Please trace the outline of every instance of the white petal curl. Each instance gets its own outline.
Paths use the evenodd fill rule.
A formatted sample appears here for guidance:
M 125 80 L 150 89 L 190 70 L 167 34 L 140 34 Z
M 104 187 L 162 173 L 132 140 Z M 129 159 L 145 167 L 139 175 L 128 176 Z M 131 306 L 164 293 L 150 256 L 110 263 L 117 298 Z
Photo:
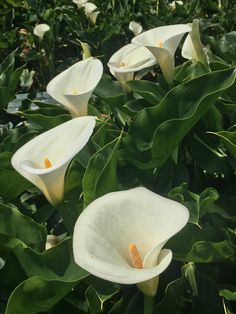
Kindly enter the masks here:
M 33 31 L 34 35 L 35 35 L 42 39 L 44 36 L 44 34 L 50 30 L 50 26 L 46 24 L 38 24 L 34 29 Z
M 165 198 L 150 191 L 145 188 L 137 188 L 130 190 L 110 193 L 99 198 L 90 204 L 79 217 L 75 226 L 73 240 L 73 247 L 75 262 L 91 273 L 97 276 L 110 281 L 126 284 L 140 283 L 156 277 L 167 268 L 172 258 L 172 254 L 170 250 L 162 250 L 163 245 L 187 223 L 189 216 L 188 210 L 182 205 L 174 201 Z M 144 261 L 144 269 L 136 269 L 132 267 L 128 250 L 130 243 L 135 243 Z
M 135 36 L 141 33 L 143 29 L 142 25 L 141 25 L 138 23 L 134 21 L 131 21 L 129 24 L 129 29 L 133 32 Z
M 134 73 L 148 67 L 150 67 L 156 64 L 156 59 L 149 50 L 144 47 L 140 47 L 136 45 L 132 44 L 127 44 L 120 49 L 112 55 L 108 62 L 108 66 L 111 72 L 117 79 L 121 81 L 125 81 L 133 79 Z
M 73 117 L 78 116 L 82 116 L 87 115 L 87 109 L 88 101 L 93 91 L 97 85 L 101 78 L 103 73 L 103 66 L 100 60 L 91 57 L 87 59 L 80 61 L 76 63 L 69 68 L 58 75 L 49 82 L 47 86 L 47 90 L 48 94 L 56 100 L 67 108 L 71 113 Z
M 175 25 L 163 26 L 152 29 L 142 33 L 138 35 L 132 39 L 132 43 L 139 46 L 144 46 L 150 50 L 155 57 L 160 66 L 164 76 L 167 82 L 171 84 L 173 80 L 174 70 L 174 55 L 177 48 L 184 34 L 189 32 L 192 30 L 190 26 L 185 24 L 177 24 Z
M 64 123 L 39 135 L 21 147 L 13 156 L 11 162 L 14 168 L 23 176 L 39 188 L 44 194 L 50 203 L 55 204 L 62 200 L 64 192 L 64 178 L 68 165 L 73 158 L 85 145 L 89 139 L 93 131 L 95 124 L 95 117 L 88 116 L 86 117 L 80 117 Z M 45 168 L 44 163 L 44 158 L 48 158 L 53 165 L 49 168 Z

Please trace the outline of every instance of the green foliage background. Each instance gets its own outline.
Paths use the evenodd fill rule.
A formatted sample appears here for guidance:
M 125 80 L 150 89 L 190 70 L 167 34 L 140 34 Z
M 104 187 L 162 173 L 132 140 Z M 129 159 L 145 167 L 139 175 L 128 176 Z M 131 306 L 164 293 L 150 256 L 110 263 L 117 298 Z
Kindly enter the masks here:
M 139 0 L 105 1 L 94 1 L 101 12 L 95 26 L 89 22 L 83 12 L 67 1 L 25 1 L 7 0 L 0 3 L 0 44 L 1 54 L 0 77 L 0 290 L 0 313 L 13 314 L 56 313 L 102 313 L 119 314 L 142 313 L 143 303 L 142 295 L 135 286 L 122 286 L 107 282 L 90 275 L 74 263 L 71 245 L 71 238 L 74 224 L 80 212 L 94 199 L 111 191 L 127 189 L 142 185 L 160 194 L 183 203 L 190 211 L 189 224 L 165 245 L 173 251 L 174 259 L 169 267 L 160 277 L 160 283 L 154 306 L 154 313 L 197 314 L 235 314 L 236 288 L 236 188 L 235 182 L 236 162 L 236 90 L 235 86 L 236 42 L 235 20 L 236 6 L 232 1 L 186 1 L 183 6 L 176 4 L 176 10 L 172 12 L 168 1 Z M 94 133 L 87 145 L 73 160 L 67 172 L 65 184 L 65 200 L 56 209 L 49 204 L 39 190 L 13 170 L 10 161 L 14 152 L 35 136 L 72 118 L 62 106 L 43 100 L 35 100 L 37 92 L 44 91 L 46 85 L 51 78 L 81 58 L 81 48 L 78 40 L 89 43 L 93 56 L 100 56 L 106 70 L 89 103 L 89 112 L 99 117 Z M 147 74 L 141 81 L 128 81 L 128 94 L 110 77 L 106 64 L 112 53 L 131 40 L 132 34 L 128 29 L 129 21 L 135 20 L 141 23 L 145 29 L 168 24 L 191 22 L 194 17 L 200 20 L 202 42 L 207 48 L 209 67 L 183 60 L 177 50 L 174 83 L 171 88 L 166 85 L 158 67 L 153 68 L 153 75 Z M 27 68 L 35 71 L 34 82 L 25 99 L 18 102 L 19 109 L 16 113 L 9 110 L 9 102 L 23 91 L 19 84 L 22 71 Z M 41 42 L 32 33 L 35 23 L 47 22 L 52 27 Z M 49 250 L 45 250 L 46 234 L 59 235 L 60 243 Z M 23 28 L 28 30 L 27 36 L 18 31 Z

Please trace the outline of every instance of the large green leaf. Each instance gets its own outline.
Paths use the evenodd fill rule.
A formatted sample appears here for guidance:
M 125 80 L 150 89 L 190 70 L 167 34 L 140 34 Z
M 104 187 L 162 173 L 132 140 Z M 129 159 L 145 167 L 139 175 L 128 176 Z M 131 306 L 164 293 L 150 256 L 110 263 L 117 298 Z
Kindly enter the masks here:
M 210 132 L 208 133 L 213 134 L 219 137 L 222 141 L 228 151 L 232 157 L 236 159 L 236 131 L 222 131 L 218 132 Z
M 44 279 L 37 277 L 32 277 L 22 282 L 13 292 L 9 299 L 6 310 L 6 314 L 35 314 L 48 311 L 51 308 L 58 302 L 75 286 L 77 282 L 64 282 L 57 280 L 48 281 Z
M 189 306 L 187 299 L 188 295 L 187 295 L 185 279 L 184 278 L 180 278 L 168 284 L 166 288 L 165 295 L 164 299 L 158 304 L 154 307 L 154 309 L 153 314 L 157 314 L 160 313 L 165 314 L 169 314 L 173 313 L 178 314 L 187 313 L 186 310 Z
M 18 210 L 2 204 L 0 204 L 0 233 L 18 239 L 22 241 L 29 246 L 38 251 L 42 251 L 44 248 L 46 237 L 46 228 L 42 225 L 38 224 L 30 218 L 20 213 Z M 4 243 L 0 243 L 0 247 L 4 246 Z
M 54 116 L 44 115 L 41 113 L 37 113 L 42 111 L 40 110 L 30 111 L 30 113 L 24 112 L 19 112 L 18 114 L 23 118 L 35 123 L 41 127 L 42 127 L 43 130 L 48 130 L 57 126 L 71 119 L 71 116 L 68 114 L 63 114 L 57 115 L 57 109 L 55 109 L 55 114 Z
M 130 161 L 140 168 L 149 168 L 162 166 L 174 150 L 180 143 L 184 137 L 196 123 L 215 102 L 218 97 L 228 88 L 234 83 L 235 77 L 235 69 L 227 69 L 227 70 L 208 73 L 178 86 L 171 90 L 158 105 L 144 109 L 136 115 L 130 129 L 129 135 L 126 140 L 127 153 Z
M 216 200 L 217 200 L 219 196 L 217 192 L 217 191 L 212 188 L 208 188 L 203 191 L 200 195 L 194 193 L 188 190 L 186 184 L 182 184 L 181 186 L 175 188 L 169 192 L 169 196 L 177 201 L 178 201 L 184 204 L 188 209 L 190 213 L 189 223 L 190 222 L 199 226 L 200 222 L 199 223 L 200 217 L 201 217 L 207 213 L 213 213 L 215 208 L 214 204 Z
M 23 313 L 30 314 L 37 313 L 48 310 L 60 300 L 82 279 L 88 276 L 88 273 L 82 269 L 75 263 L 73 258 L 72 243 L 71 239 L 67 239 L 56 246 L 40 254 L 35 252 L 31 248 L 17 246 L 12 250 L 25 272 L 30 278 L 18 285 L 11 295 L 11 296 L 8 302 L 6 314 L 18 314 Z
M 87 272 L 81 268 L 74 262 L 72 246 L 72 240 L 69 238 L 51 249 L 47 250 L 42 253 L 38 253 L 27 247 L 22 248 L 18 246 L 13 249 L 14 253 L 28 277 L 32 277 L 37 276 L 43 279 L 48 280 L 59 280 L 69 282 L 73 282 L 78 280 L 78 278 L 88 276 Z
M 196 271 L 196 276 L 197 292 L 198 290 L 197 296 L 192 295 L 192 309 L 191 314 L 200 314 L 198 313 L 205 314 L 225 314 L 225 313 L 222 301 L 220 297 L 219 296 L 219 291 L 216 282 L 215 282 L 209 277 L 202 273 L 198 271 Z
M 172 239 L 168 241 L 167 246 L 172 249 L 175 258 L 179 260 L 187 262 L 206 263 L 229 262 L 236 262 L 236 246 L 231 241 L 227 239 L 226 233 L 221 230 L 212 227 L 208 224 L 200 228 L 192 224 L 188 224 L 185 228 Z
M 134 81 L 129 81 L 125 84 L 127 84 L 131 90 L 135 92 L 141 96 L 151 105 L 155 105 L 161 101 L 163 97 L 159 90 L 161 88 L 156 84 L 148 81 L 136 80 L 132 80 Z
M 117 190 L 117 167 L 118 149 L 121 137 L 121 135 L 111 142 L 107 144 L 101 149 L 93 155 L 89 161 L 83 180 L 84 203 L 86 207 L 91 201 L 92 201 L 98 197 L 103 195 L 109 192 Z
M 4 152 L 0 153 L 0 178 L 1 176 L 0 185 L 0 195 L 7 200 L 12 200 L 14 199 L 32 185 L 29 181 L 28 181 L 13 169 L 11 165 L 11 160 L 12 154 L 9 152 Z

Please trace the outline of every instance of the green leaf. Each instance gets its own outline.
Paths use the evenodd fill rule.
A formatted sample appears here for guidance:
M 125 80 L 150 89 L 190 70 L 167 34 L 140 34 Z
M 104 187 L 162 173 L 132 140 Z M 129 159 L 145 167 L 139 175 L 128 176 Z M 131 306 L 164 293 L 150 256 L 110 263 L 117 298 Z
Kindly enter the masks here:
M 32 277 L 22 282 L 22 283 L 14 290 L 9 299 L 6 310 L 6 314 L 35 314 L 48 311 L 68 293 L 76 284 L 76 282 L 64 282 L 57 280 L 48 281 L 37 277 Z
M 86 294 L 87 301 L 89 305 L 90 311 L 93 313 L 98 313 L 103 311 L 104 309 L 104 303 L 110 299 L 116 294 L 119 292 L 119 286 L 116 284 L 111 283 L 101 279 L 94 276 L 88 276 L 90 277 L 86 278 L 86 282 L 90 284 L 90 287 L 87 289 Z
M 154 167 L 158 168 L 163 165 L 168 158 L 180 143 L 184 137 L 214 103 L 221 94 L 234 83 L 235 77 L 235 69 L 229 69 L 227 70 L 208 73 L 204 75 L 173 88 L 158 105 L 144 109 L 136 115 L 131 126 L 129 134 L 126 140 L 128 159 L 137 166 L 145 169 Z
M 69 292 L 76 286 L 78 282 L 89 275 L 86 271 L 82 269 L 74 262 L 71 239 L 67 239 L 56 246 L 40 254 L 35 252 L 29 248 L 15 247 L 13 251 L 25 272 L 30 278 L 18 285 L 11 295 L 8 302 L 6 314 L 18 314 L 22 313 L 29 314 L 37 313 L 46 311 L 51 308 Z
M 18 210 L 2 204 L 0 204 L 0 233 L 18 239 L 22 241 L 27 245 L 38 251 L 43 251 L 46 239 L 46 229 L 43 225 L 38 224 L 30 218 L 21 214 Z M 2 242 L 0 246 L 1 248 L 4 244 Z
M 10 90 L 6 87 L 1 87 L 0 85 L 0 109 L 2 109 L 6 108 L 7 104 L 12 100 L 14 99 L 15 93 L 14 91 Z
M 191 137 L 188 142 L 189 151 L 190 151 L 192 157 L 196 162 L 200 168 L 204 170 L 208 173 L 215 174 L 215 173 L 219 174 L 223 174 L 227 176 L 231 174 L 231 170 L 228 165 L 226 160 L 223 156 L 218 153 L 217 149 L 214 150 L 205 143 L 198 138 L 196 137 Z
M 89 309 L 91 314 L 96 314 L 100 313 L 102 309 L 100 300 L 97 294 L 95 289 L 94 288 L 90 286 L 86 291 L 86 293 L 85 295 L 88 303 Z
M 74 261 L 72 246 L 72 240 L 73 239 L 69 238 L 55 246 L 47 250 L 42 253 L 38 253 L 27 247 L 23 248 L 18 246 L 14 248 L 13 252 L 17 258 L 28 277 L 32 277 L 36 276 L 46 280 L 58 280 L 68 282 L 74 282 L 89 275 L 86 271 L 79 267 Z
M 182 267 L 182 272 L 189 283 L 191 288 L 192 294 L 193 296 L 197 296 L 198 294 L 198 289 L 196 279 L 196 274 L 195 276 L 196 270 L 194 263 L 190 262 L 186 264 Z
M 134 81 L 130 81 L 126 82 L 127 86 L 134 92 L 135 92 L 141 96 L 152 105 L 155 105 L 159 103 L 162 99 L 163 98 L 160 92 L 157 84 L 148 81 L 140 80 L 132 80 Z
M 92 201 L 98 197 L 103 195 L 109 192 L 117 190 L 117 177 L 116 173 L 118 153 L 118 149 L 121 137 L 121 135 L 111 142 L 107 144 L 101 149 L 94 154 L 90 159 L 82 182 L 84 194 L 84 205 L 86 206 Z
M 204 216 L 205 214 L 214 212 L 215 207 L 214 202 L 218 199 L 219 195 L 218 195 L 217 191 L 212 188 L 207 188 L 199 195 L 192 192 L 187 189 L 187 184 L 182 184 L 182 185 L 171 190 L 168 195 L 173 199 L 180 202 L 185 205 L 188 209 L 190 213 L 190 215 L 189 222 L 190 222 L 199 226 L 199 223 L 200 217 Z
M 34 113 L 30 113 L 20 112 L 17 114 L 19 115 L 23 118 L 33 122 L 40 126 L 44 130 L 48 130 L 57 126 L 71 119 L 71 116 L 68 114 L 64 114 L 52 116 L 49 116 L 37 113 L 38 112 L 36 109 Z M 57 113 L 57 110 L 55 110 L 55 113 Z
M 112 80 L 110 76 L 104 74 L 102 77 L 102 78 L 94 91 L 94 94 L 104 99 L 109 99 L 109 101 L 112 101 L 112 99 L 116 99 L 120 97 L 122 98 L 125 97 L 125 94 L 120 85 L 119 82 L 115 81 Z
M 168 241 L 166 246 L 172 250 L 175 258 L 182 261 L 189 262 L 189 261 L 197 263 L 209 263 L 232 262 L 236 262 L 236 247 L 227 237 L 226 232 L 218 227 L 214 227 L 210 225 L 207 221 L 201 228 L 193 224 L 188 224 L 174 237 Z
M 232 289 L 224 289 L 220 290 L 219 295 L 223 297 L 229 301 L 236 301 L 236 288 L 234 287 L 230 288 Z
M 231 131 L 233 132 L 227 131 L 222 131 L 218 132 L 208 132 L 209 134 L 213 134 L 219 137 L 222 141 L 229 153 L 236 159 L 236 131 Z
M 220 297 L 219 296 L 219 291 L 216 283 L 209 277 L 202 273 L 198 271 L 196 271 L 196 278 L 198 290 L 198 295 L 192 297 L 192 309 L 191 314 L 200 314 L 198 313 L 205 314 L 225 314 L 222 301 Z
M 157 313 L 166 314 L 171 314 L 169 313 L 180 314 L 187 313 L 188 305 L 188 296 L 186 290 L 185 284 L 185 280 L 184 278 L 180 278 L 168 284 L 166 288 L 165 295 L 164 299 L 158 304 L 154 307 L 153 314 L 159 314 Z
M 31 183 L 14 170 L 12 168 L 11 164 L 11 160 L 12 154 L 8 152 L 2 152 L 4 153 L 0 153 L 0 178 L 1 176 L 0 185 L 0 195 L 7 200 L 13 200 L 28 188 L 33 185 Z

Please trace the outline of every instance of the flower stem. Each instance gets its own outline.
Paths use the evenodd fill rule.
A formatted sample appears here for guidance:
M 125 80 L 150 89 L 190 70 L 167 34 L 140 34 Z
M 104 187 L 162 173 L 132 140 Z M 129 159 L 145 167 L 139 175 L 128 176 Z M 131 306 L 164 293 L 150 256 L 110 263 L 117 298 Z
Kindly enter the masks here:
M 147 294 L 143 294 L 144 300 L 144 312 L 142 313 L 147 314 L 152 314 L 153 312 L 153 311 L 154 298 L 151 297 L 146 295 Z

